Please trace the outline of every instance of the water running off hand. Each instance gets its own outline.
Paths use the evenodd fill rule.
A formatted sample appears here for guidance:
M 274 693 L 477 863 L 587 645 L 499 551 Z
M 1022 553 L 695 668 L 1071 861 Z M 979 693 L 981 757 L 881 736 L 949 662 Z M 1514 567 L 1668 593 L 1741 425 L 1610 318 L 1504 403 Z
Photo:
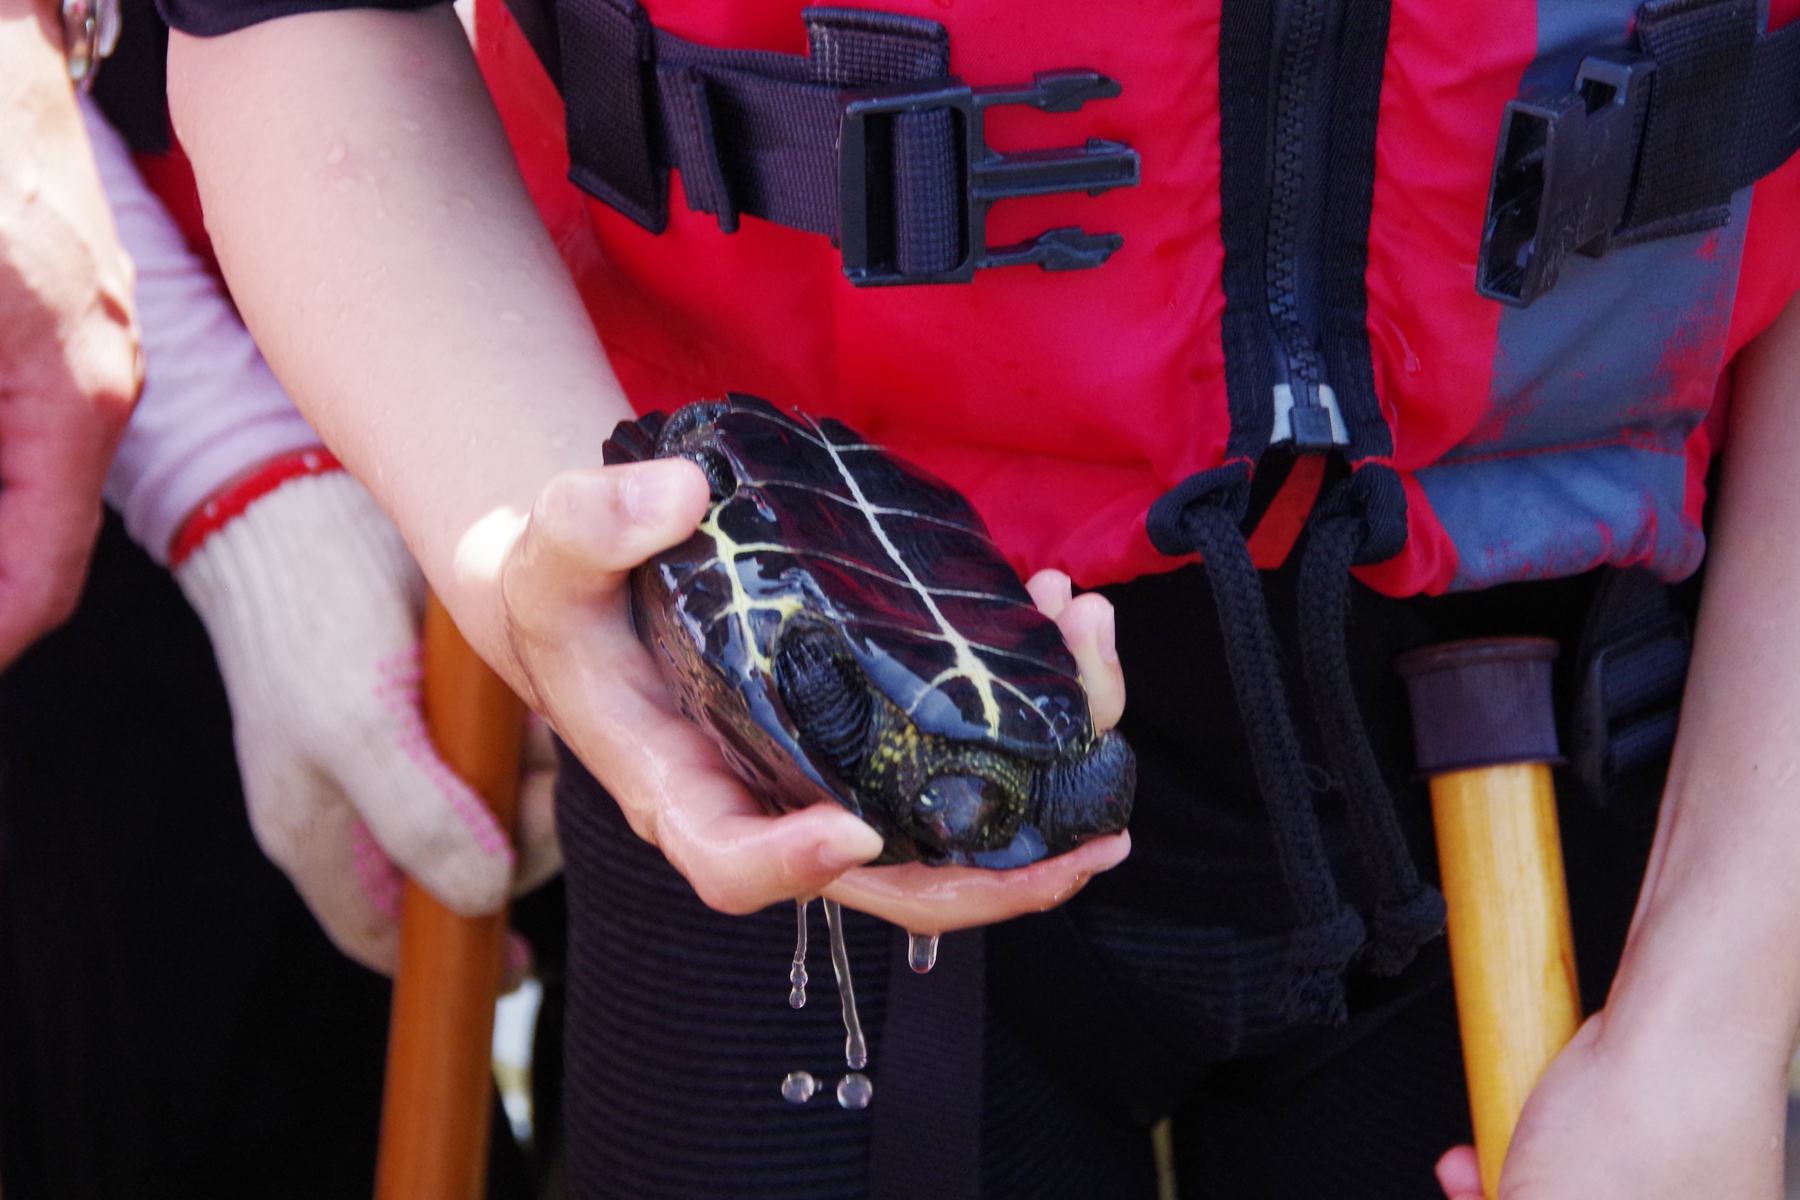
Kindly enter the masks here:
M 807 1000 L 806 987 L 809 980 L 805 962 L 808 948 L 808 928 L 807 923 L 808 901 L 796 899 L 797 942 L 789 976 L 791 986 L 789 1001 L 791 1007 L 797 1009 L 804 1007 Z
M 908 933 L 908 963 L 913 972 L 923 974 L 929 972 L 935 964 L 938 952 L 939 936 L 935 934 Z
M 841 907 L 836 901 L 825 899 L 823 905 L 829 932 L 830 954 L 841 1002 L 843 1019 L 846 1030 L 846 1061 L 851 1070 L 859 1070 L 867 1064 L 867 1050 L 857 1011 L 848 955 L 844 937 Z

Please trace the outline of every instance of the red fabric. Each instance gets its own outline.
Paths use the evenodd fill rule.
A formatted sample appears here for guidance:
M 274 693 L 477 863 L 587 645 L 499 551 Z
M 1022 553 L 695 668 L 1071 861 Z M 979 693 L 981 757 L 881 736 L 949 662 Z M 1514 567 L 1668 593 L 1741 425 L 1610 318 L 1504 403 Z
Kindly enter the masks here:
M 1123 79 L 1124 95 L 1064 116 L 1001 108 L 989 114 L 989 137 L 998 148 L 1076 144 L 1091 136 L 1127 139 L 1144 157 L 1143 185 L 1094 198 L 1078 195 L 1007 201 L 994 209 L 988 239 L 1005 244 L 1063 224 L 1125 233 L 1125 247 L 1101 270 L 1057 273 L 1026 269 L 988 271 L 967 287 L 853 289 L 826 239 L 746 218 L 740 233 L 722 237 L 712 216 L 689 212 L 676 179 L 667 233 L 655 238 L 565 183 L 561 103 L 501 3 L 481 0 L 477 20 L 480 58 L 534 195 L 571 267 L 626 389 L 640 412 L 736 389 L 847 421 L 967 492 L 1018 569 L 1061 567 L 1086 586 L 1171 568 L 1144 534 L 1143 513 L 1168 484 L 1222 462 L 1227 422 L 1220 335 L 1222 246 L 1218 233 L 1217 4 L 1173 5 L 1136 21 L 1099 20 L 1082 0 L 1043 0 L 943 7 L 934 0 L 900 0 L 882 7 L 937 19 L 950 27 L 954 70 L 974 83 L 1010 83 L 1052 66 L 1090 66 Z M 801 51 L 805 44 L 798 0 L 752 5 L 689 1 L 651 4 L 652 18 L 673 32 L 710 44 Z
M 954 71 L 976 84 L 1014 82 L 1050 66 L 1092 66 L 1121 80 L 1123 96 L 1066 116 L 993 109 L 989 136 L 999 149 L 1074 143 L 1090 135 L 1127 141 L 1143 155 L 1143 186 L 1095 197 L 1049 196 L 998 205 L 988 235 L 997 245 L 1064 224 L 1125 233 L 1125 247 L 1103 268 L 1088 272 L 988 271 L 964 287 L 851 289 L 827 240 L 746 218 L 739 234 L 722 236 L 713 218 L 689 211 L 675 178 L 667 233 L 655 238 L 567 183 L 561 102 L 499 0 L 478 0 L 479 56 L 533 193 L 573 273 L 634 405 L 642 412 L 736 389 L 846 421 L 964 490 L 1020 573 L 1059 566 L 1085 587 L 1172 569 L 1144 534 L 1145 511 L 1171 485 L 1222 462 L 1228 422 L 1223 365 L 1217 86 L 1218 0 L 1097 10 L 1080 0 L 887 0 L 882 8 L 933 18 L 950 28 Z M 1474 273 L 1498 128 L 1538 47 L 1535 0 L 1465 4 L 1393 0 L 1376 147 L 1377 167 L 1366 278 L 1375 388 L 1390 426 L 1408 500 L 1409 542 L 1392 561 L 1357 569 L 1362 581 L 1389 595 L 1443 592 L 1457 574 L 1459 556 L 1412 473 L 1466 440 L 1485 438 L 1495 417 L 1490 392 L 1502 306 L 1475 294 Z M 1728 341 L 1732 351 L 1768 324 L 1800 283 L 1800 163 L 1791 163 L 1757 186 Z M 709 45 L 803 52 L 800 0 L 648 0 L 652 19 L 672 32 Z M 1723 392 L 1715 366 L 1668 360 L 1678 407 L 1699 411 Z M 1717 411 L 1690 437 L 1687 509 L 1696 516 L 1718 426 Z M 1775 0 L 1774 26 L 1800 12 L 1800 0 Z
M 171 133 L 171 150 L 163 154 L 136 153 L 133 157 L 139 173 L 151 192 L 155 194 L 180 230 L 189 248 L 216 277 L 223 278 L 204 220 L 197 184 L 191 163 L 180 144 Z
M 170 568 L 179 568 L 214 533 L 245 512 L 252 503 L 296 478 L 342 470 L 342 466 L 329 451 L 316 447 L 275 457 L 223 487 L 194 511 L 175 538 L 170 549 Z
M 1247 545 L 1253 565 L 1260 569 L 1271 570 L 1280 567 L 1286 560 L 1302 531 L 1320 491 L 1325 475 L 1326 459 L 1323 455 L 1307 454 L 1297 458 L 1290 472 L 1247 540 Z

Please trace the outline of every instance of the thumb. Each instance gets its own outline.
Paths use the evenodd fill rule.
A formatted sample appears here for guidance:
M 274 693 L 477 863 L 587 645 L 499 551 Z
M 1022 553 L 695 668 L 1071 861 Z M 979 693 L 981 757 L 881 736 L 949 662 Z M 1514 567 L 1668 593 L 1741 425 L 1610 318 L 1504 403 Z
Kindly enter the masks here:
M 691 535 L 705 512 L 710 497 L 705 477 L 697 466 L 683 459 L 663 459 L 624 465 L 568 471 L 552 478 L 537 498 L 519 542 L 507 563 L 502 590 L 515 620 L 529 627 L 533 615 L 541 608 L 591 602 L 595 586 L 605 576 L 621 574 Z

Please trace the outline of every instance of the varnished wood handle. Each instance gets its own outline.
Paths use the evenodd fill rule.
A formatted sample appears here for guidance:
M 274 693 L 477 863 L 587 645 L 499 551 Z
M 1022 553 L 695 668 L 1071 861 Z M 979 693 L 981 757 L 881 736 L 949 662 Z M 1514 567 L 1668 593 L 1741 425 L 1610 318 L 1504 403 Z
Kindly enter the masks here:
M 1434 777 L 1430 783 L 1458 1011 L 1483 1193 L 1493 1200 L 1518 1115 L 1543 1071 L 1575 1032 L 1580 1019 L 1579 993 L 1551 771 L 1544 763 L 1523 763 L 1452 772 Z
M 492 1089 L 491 1045 L 494 1008 L 504 967 L 506 912 L 480 918 L 460 918 L 408 879 L 404 892 L 399 969 L 395 980 L 376 1189 L 377 1200 L 480 1200 L 484 1195 Z M 423 647 L 424 706 L 427 725 L 440 755 L 488 804 L 503 828 L 513 828 L 526 710 L 502 680 L 472 651 L 434 595 L 428 602 Z

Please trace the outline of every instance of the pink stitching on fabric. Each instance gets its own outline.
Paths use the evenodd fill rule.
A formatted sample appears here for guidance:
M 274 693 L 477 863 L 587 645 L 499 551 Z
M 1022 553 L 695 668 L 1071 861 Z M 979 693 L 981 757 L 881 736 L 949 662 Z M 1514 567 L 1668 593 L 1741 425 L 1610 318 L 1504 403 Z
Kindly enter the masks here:
M 416 640 L 410 647 L 379 662 L 376 695 L 400 726 L 395 740 L 405 755 L 430 778 L 474 837 L 483 851 L 504 857 L 510 866 L 515 855 L 508 839 L 479 796 L 438 757 L 421 716 L 420 697 L 422 679 L 421 646 Z
M 354 868 L 366 896 L 380 913 L 397 920 L 401 913 L 404 876 L 376 841 L 365 823 L 359 820 L 352 827 L 352 859 Z

